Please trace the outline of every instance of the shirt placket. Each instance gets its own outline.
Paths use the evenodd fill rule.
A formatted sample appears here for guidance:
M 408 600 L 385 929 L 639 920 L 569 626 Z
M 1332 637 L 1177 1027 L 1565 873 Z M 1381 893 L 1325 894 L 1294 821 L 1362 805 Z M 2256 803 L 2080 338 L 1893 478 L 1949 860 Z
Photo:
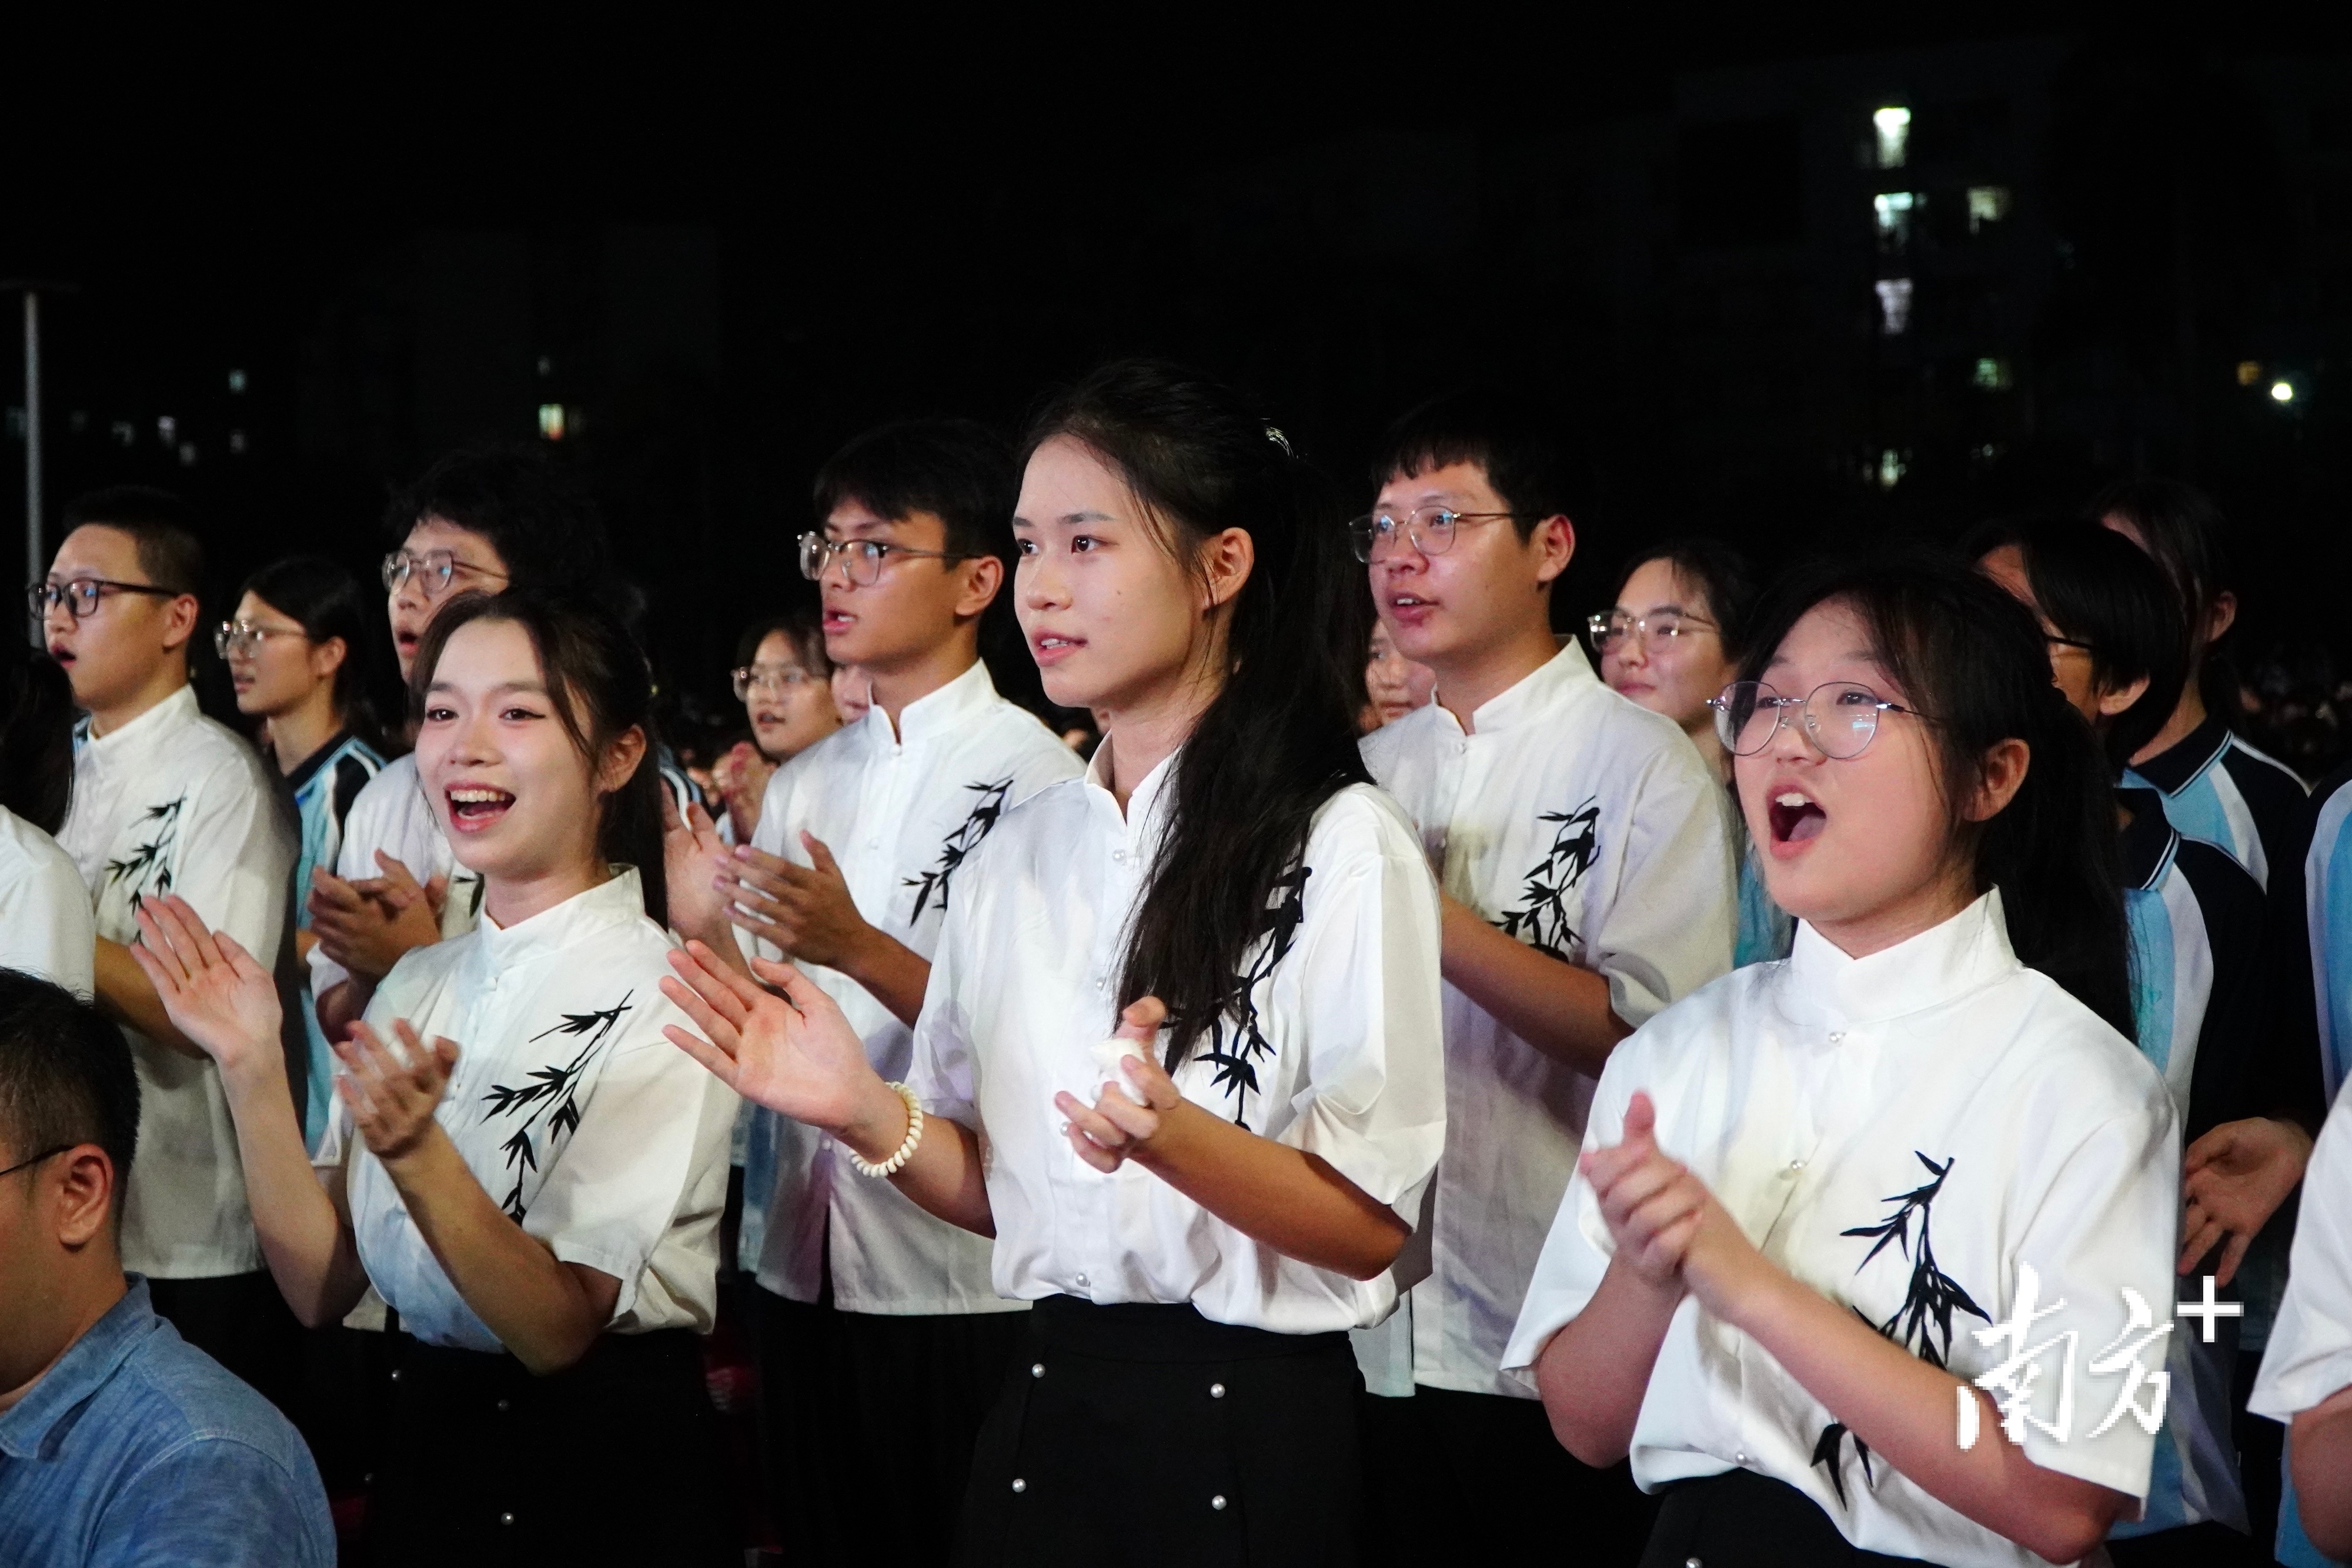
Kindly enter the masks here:
M 1098 907 L 1108 917 L 1096 922 L 1093 961 L 1094 983 L 1106 1037 L 1116 1029 L 1115 1007 L 1124 936 L 1134 906 L 1145 853 L 1139 812 L 1131 800 L 1129 811 L 1116 824 L 1108 824 L 1110 835 Z M 1088 1222 L 1080 1233 L 1087 1239 L 1080 1252 L 1085 1265 L 1075 1271 L 1072 1282 L 1088 1298 L 1118 1278 L 1118 1191 L 1121 1176 L 1101 1177 L 1081 1163 L 1080 1176 L 1087 1198 Z

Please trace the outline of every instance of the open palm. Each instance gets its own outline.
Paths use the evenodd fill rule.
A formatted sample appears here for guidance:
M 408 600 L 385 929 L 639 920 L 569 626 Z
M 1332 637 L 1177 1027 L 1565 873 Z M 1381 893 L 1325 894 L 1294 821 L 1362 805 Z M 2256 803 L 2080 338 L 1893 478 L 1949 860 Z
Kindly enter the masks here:
M 173 1025 L 226 1071 L 240 1071 L 265 1061 L 280 1060 L 279 1032 L 282 1012 L 273 978 L 232 936 L 211 932 L 185 899 L 175 895 L 142 900 L 136 915 L 142 939 L 128 950 L 150 980 Z
M 716 884 L 728 861 L 730 848 L 700 805 L 690 805 L 685 817 L 679 814 L 675 800 L 664 790 L 664 858 L 668 915 L 673 929 L 688 936 L 708 936 L 718 932 L 727 922 L 728 900 Z
M 668 956 L 677 977 L 662 980 L 663 992 L 686 1011 L 700 1033 L 667 1025 L 665 1034 L 743 1096 L 793 1119 L 829 1132 L 844 1127 L 862 1091 L 877 1080 L 858 1035 L 831 998 L 791 966 L 752 959 L 755 974 L 782 993 L 779 995 L 729 969 L 707 946 L 696 941 Z

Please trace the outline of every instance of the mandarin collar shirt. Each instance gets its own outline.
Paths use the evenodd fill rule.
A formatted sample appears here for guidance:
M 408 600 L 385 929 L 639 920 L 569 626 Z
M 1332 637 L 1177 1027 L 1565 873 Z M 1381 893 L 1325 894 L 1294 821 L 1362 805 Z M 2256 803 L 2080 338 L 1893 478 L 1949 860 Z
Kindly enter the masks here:
M 1090 1103 L 1111 1075 L 1095 1050 L 1115 1029 L 1124 945 L 1161 846 L 1178 752 L 1140 780 L 1123 810 L 1107 784 L 1109 741 L 1084 778 L 1048 787 L 1006 816 L 958 878 L 914 1041 L 911 1083 L 929 1113 L 954 1118 L 980 1133 L 996 1236 L 992 1276 L 999 1293 L 1027 1301 L 1058 1293 L 1097 1302 L 1190 1302 L 1209 1320 L 1293 1333 L 1366 1327 L 1392 1312 L 1396 1288 L 1388 1275 L 1362 1282 L 1284 1257 L 1234 1228 L 1137 1164 L 1098 1173 L 1069 1146 L 1053 1095 L 1065 1089 Z M 1321 1157 L 1370 1196 L 1412 1219 L 1445 1136 L 1435 899 L 1431 875 L 1409 822 L 1379 790 L 1360 784 L 1338 790 L 1315 814 L 1300 862 L 1277 887 L 1234 988 L 1241 1000 L 1195 1047 L 1173 1076 L 1185 1098 L 1261 1135 Z
M 94 923 L 90 893 L 72 858 L 49 835 L 5 807 L 0 807 L 0 967 L 40 976 L 89 1000 L 94 994 Z
M 1000 696 L 978 661 L 961 675 L 903 708 L 896 730 L 881 706 L 787 761 L 770 781 L 752 844 L 802 866 L 812 862 L 800 836 L 808 831 L 833 853 L 862 918 L 921 957 L 932 956 L 948 908 L 966 889 L 968 859 L 1009 810 L 1043 787 L 1075 778 L 1084 766 L 1071 748 L 1032 715 Z M 1023 1304 L 999 1297 L 991 1281 L 990 1240 L 929 1215 L 890 1184 L 856 1176 L 824 1134 L 755 1107 L 747 1128 L 745 1257 L 764 1290 L 800 1302 L 819 1301 L 829 1255 L 834 1302 L 844 1311 L 906 1315 L 1013 1310 Z M 804 972 L 841 1006 L 877 1071 L 893 1082 L 907 1075 L 913 1031 L 869 993 L 840 972 L 812 965 Z
M 1412 820 L 1444 892 L 1514 938 L 1607 979 L 1612 1011 L 1633 1027 L 1730 968 L 1738 915 L 1733 842 L 1719 782 L 1677 726 L 1605 688 L 1574 643 L 1474 713 L 1472 731 L 1434 701 L 1366 737 L 1362 749 L 1370 772 Z M 1451 983 L 1444 988 L 1448 1139 L 1436 1183 L 1426 1278 L 1412 1288 L 1408 1310 L 1358 1345 L 1375 1392 L 1406 1395 L 1413 1385 L 1525 1397 L 1528 1391 L 1498 1368 L 1544 1234 L 1577 1159 L 1594 1080 L 1529 1045 Z
M 619 866 L 611 879 L 505 929 L 486 919 L 475 932 L 406 954 L 372 998 L 366 1021 L 387 1042 L 403 1019 L 425 1040 L 446 1036 L 460 1052 L 435 1116 L 492 1200 L 562 1260 L 591 1267 L 621 1281 L 609 1332 L 639 1333 L 680 1326 L 707 1333 L 715 1315 L 719 1223 L 727 1185 L 727 1147 L 737 1096 L 665 1037 L 664 1025 L 693 1026 L 659 991 L 672 939 L 644 913 L 638 872 Z M 455 1288 L 410 1217 L 387 1171 L 353 1134 L 350 1113 L 340 1098 L 316 1162 L 345 1168 L 350 1213 L 362 1265 L 406 1332 L 431 1344 L 497 1354 L 503 1346 Z
M 78 734 L 73 800 L 58 840 L 81 873 L 93 904 L 95 936 L 128 946 L 140 940 L 134 912 L 143 898 L 175 894 L 187 899 L 207 926 L 236 937 L 266 969 L 274 967 L 288 923 L 289 878 L 297 849 L 296 830 L 278 784 L 246 741 L 200 713 L 193 686 L 184 688 L 105 737 Z M 208 1278 L 254 1271 L 264 1264 L 253 1229 L 235 1133 L 216 1069 L 210 1060 L 163 1046 L 126 1026 L 142 1090 L 139 1154 L 125 1186 L 121 1248 L 126 1268 L 158 1279 Z
M 2145 1304 L 2149 1332 L 2173 1326 L 2179 1148 L 2177 1113 L 2160 1076 L 2128 1041 L 2047 977 L 2018 963 L 1995 891 L 1940 925 L 1876 954 L 1853 959 L 1801 923 L 1790 959 L 1742 968 L 1664 1012 L 1619 1046 L 1601 1082 L 1587 1132 L 1597 1147 L 1618 1144 L 1633 1093 L 1652 1096 L 1659 1147 L 1696 1173 L 1767 1258 L 1919 1356 L 1978 1381 L 2023 1350 L 2013 1381 L 2029 1385 L 2019 1422 L 2032 1463 L 2139 1498 L 2148 1494 L 2155 1438 L 2141 1416 L 2117 1408 L 2119 1394 L 2148 1409 L 2152 1390 L 2115 1351 L 2136 1341 L 2127 1290 Z M 1686 1297 L 1673 1313 L 1632 1437 L 1632 1472 L 1644 1490 L 1744 1467 L 1798 1489 L 1821 1506 L 1857 1548 L 1960 1567 L 2038 1565 L 2042 1560 L 1937 1500 L 1857 1444 L 1768 1351 Z M 1547 1342 L 1593 1299 L 1613 1248 L 1591 1185 L 1575 1176 L 1543 1249 L 1504 1364 L 1528 1380 Z M 2029 1267 L 2039 1281 L 2028 1332 L 2005 1339 Z M 2168 1347 L 2151 1339 L 2131 1352 L 2140 1371 L 2162 1374 Z M 2001 1422 L 1987 1418 L 1977 1441 L 2006 1441 Z

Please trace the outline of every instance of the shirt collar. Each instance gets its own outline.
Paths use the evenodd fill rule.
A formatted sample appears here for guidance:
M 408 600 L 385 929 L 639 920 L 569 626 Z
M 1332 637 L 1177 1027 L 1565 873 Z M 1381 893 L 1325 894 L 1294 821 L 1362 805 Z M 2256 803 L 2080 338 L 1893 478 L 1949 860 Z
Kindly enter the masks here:
M 1942 924 L 1861 959 L 1849 956 L 1806 923 L 1800 923 L 1781 981 L 1795 1013 L 1836 1026 L 1864 1026 L 1883 1022 L 1939 1006 L 2004 977 L 2021 968 L 2008 940 L 2000 894 L 1995 888 Z
M 2132 771 L 2167 795 L 2176 794 L 2223 756 L 2231 743 L 2231 733 L 2220 714 L 2209 714 L 2208 717 L 2181 740 L 2157 756 L 2132 767 Z
M 1572 639 L 1563 643 L 1555 656 L 1477 708 L 1472 716 L 1474 731 L 1481 736 L 1553 716 L 1559 704 L 1598 686 L 1598 681 L 1580 648 Z M 1432 702 L 1443 716 L 1441 721 L 1460 730 L 1459 720 L 1440 703 Z
M 131 1353 L 162 1325 L 152 1310 L 146 1279 L 135 1273 L 127 1275 L 127 1292 L 56 1361 L 15 1406 L 0 1416 L 0 1453 L 19 1459 L 38 1459 L 58 1423 L 77 1409 L 110 1379 Z
M 1162 801 L 1176 763 L 1184 748 L 1181 746 L 1147 773 L 1131 793 L 1123 817 L 1125 835 L 1131 846 L 1142 846 L 1155 841 L 1163 821 Z M 1114 742 L 1107 737 L 1089 761 L 1083 780 L 1099 802 L 1115 819 L 1121 816 L 1111 785 L 1111 757 Z
M 2125 888 L 2144 890 L 2154 887 L 2173 861 L 2180 838 L 2166 818 L 2161 797 L 2153 789 L 2126 789 L 2116 790 L 2117 800 L 2133 814 L 2131 821 L 2122 829 L 2121 844 Z
M 299 791 L 319 770 L 325 761 L 352 738 L 352 732 L 348 728 L 337 730 L 336 734 L 303 759 L 286 779 L 289 789 Z
M 998 696 L 983 661 L 976 660 L 967 670 L 941 686 L 911 702 L 901 710 L 895 736 L 889 716 L 878 703 L 872 706 L 863 721 L 869 727 L 869 736 L 886 747 L 919 745 L 948 731 L 986 708 Z
M 597 932 L 646 917 L 639 873 L 634 865 L 615 864 L 611 878 L 510 926 L 499 927 L 484 909 L 479 923 L 482 959 L 496 971 L 537 954 L 561 950 Z
M 163 742 L 181 727 L 201 716 L 194 685 L 184 685 L 117 729 L 103 736 L 92 735 L 86 716 L 79 726 L 79 754 L 103 758 L 121 754 L 134 754 Z

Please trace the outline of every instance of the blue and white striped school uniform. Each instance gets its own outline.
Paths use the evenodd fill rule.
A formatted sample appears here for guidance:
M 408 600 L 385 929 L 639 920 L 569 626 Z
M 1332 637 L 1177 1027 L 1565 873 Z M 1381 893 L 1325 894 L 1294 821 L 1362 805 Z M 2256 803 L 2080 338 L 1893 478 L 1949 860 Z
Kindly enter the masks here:
M 341 845 L 344 824 L 354 799 L 383 767 L 383 758 L 375 748 L 345 729 L 308 758 L 289 777 L 301 837 L 292 883 L 296 928 L 307 931 L 312 925 L 308 902 L 313 868 L 334 869 Z M 308 966 L 302 966 L 301 1012 L 309 1044 L 303 1094 L 302 1120 L 306 1146 L 316 1147 L 331 1107 L 332 1053 L 318 1020 Z

